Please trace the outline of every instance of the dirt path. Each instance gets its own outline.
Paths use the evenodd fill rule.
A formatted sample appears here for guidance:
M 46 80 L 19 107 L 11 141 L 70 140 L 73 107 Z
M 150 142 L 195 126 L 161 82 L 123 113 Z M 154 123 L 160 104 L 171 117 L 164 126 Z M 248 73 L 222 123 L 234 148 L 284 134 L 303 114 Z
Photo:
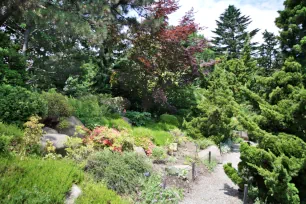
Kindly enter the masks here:
M 224 172 L 223 168 L 223 164 L 230 162 L 231 162 L 236 169 L 240 159 L 240 152 L 232 152 L 222 156 L 222 164 L 218 164 L 214 171 L 215 172 L 205 174 L 200 176 L 197 180 L 190 192 L 186 194 L 184 199 L 180 204 L 203 204 L 207 203 L 212 204 L 237 204 L 242 203 L 240 196 L 242 196 L 238 192 L 238 188 L 227 176 Z

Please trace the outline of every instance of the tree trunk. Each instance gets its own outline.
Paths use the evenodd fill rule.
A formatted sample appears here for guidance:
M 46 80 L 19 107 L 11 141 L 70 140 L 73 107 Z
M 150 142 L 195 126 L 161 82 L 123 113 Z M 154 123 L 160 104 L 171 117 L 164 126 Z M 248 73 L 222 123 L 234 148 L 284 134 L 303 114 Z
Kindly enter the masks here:
M 23 44 L 22 53 L 25 55 L 28 48 L 29 37 L 30 35 L 30 28 L 27 28 L 24 33 L 24 40 Z

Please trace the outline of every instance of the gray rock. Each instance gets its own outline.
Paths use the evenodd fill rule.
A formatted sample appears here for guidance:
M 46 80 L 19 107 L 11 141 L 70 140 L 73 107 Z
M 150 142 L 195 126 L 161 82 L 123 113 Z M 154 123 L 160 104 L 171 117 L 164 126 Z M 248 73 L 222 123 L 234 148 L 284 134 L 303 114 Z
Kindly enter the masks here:
M 182 172 L 186 171 L 186 176 L 188 173 L 188 172 L 192 170 L 192 167 L 188 165 L 176 165 L 172 166 L 166 167 L 166 171 L 169 175 L 176 176 L 182 174 Z
M 58 134 L 58 131 L 54 129 L 48 127 L 44 127 L 43 130 L 46 134 Z
M 43 149 L 45 148 L 47 141 L 47 140 L 51 141 L 56 149 L 56 152 L 60 154 L 65 155 L 65 144 L 68 138 L 68 136 L 64 134 L 46 134 L 42 136 L 41 141 L 41 145 Z
M 76 137 L 74 136 L 82 138 L 85 136 L 84 134 L 76 133 L 76 127 L 79 126 L 84 126 L 82 122 L 77 118 L 73 116 L 70 117 L 65 119 L 68 123 L 69 124 L 67 128 L 62 128 L 64 129 L 59 128 L 59 125 L 57 125 L 56 130 L 61 134 L 63 134 L 73 137 Z
M 172 143 L 170 144 L 169 145 L 169 149 L 174 152 L 177 152 L 178 150 L 178 143 Z
M 146 156 L 145 150 L 141 147 L 134 146 L 134 152 L 135 152 L 140 155 Z
M 65 203 L 66 204 L 74 204 L 76 199 L 82 194 L 82 191 L 77 185 L 73 184 L 71 191 L 69 193 L 66 198 Z
M 210 146 L 204 150 L 203 150 L 199 152 L 198 153 L 198 158 L 202 160 L 203 160 L 209 159 L 209 152 L 211 152 L 211 157 L 212 159 L 216 159 L 219 162 L 223 161 L 222 160 L 221 154 L 219 148 L 217 146 L 213 145 L 211 146 Z

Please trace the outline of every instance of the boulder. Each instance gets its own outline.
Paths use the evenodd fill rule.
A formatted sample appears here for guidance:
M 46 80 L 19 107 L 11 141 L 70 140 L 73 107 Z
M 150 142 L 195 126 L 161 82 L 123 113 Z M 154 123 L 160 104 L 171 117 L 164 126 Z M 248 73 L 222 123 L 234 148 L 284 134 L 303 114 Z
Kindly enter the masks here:
M 74 204 L 76 199 L 82 194 L 82 191 L 77 185 L 73 184 L 71 191 L 69 193 L 66 198 L 65 203 L 66 204 Z
M 222 159 L 221 154 L 219 148 L 215 145 L 211 145 L 213 146 L 210 146 L 204 150 L 203 150 L 199 152 L 198 153 L 198 158 L 202 160 L 210 159 L 209 158 L 209 152 L 211 152 L 211 157 L 212 159 L 216 159 L 218 162 L 222 162 Z
M 70 117 L 65 119 L 65 124 L 66 122 L 68 126 L 64 128 L 61 129 L 59 126 L 59 123 L 56 127 L 56 129 L 60 134 L 64 134 L 73 137 L 78 137 L 83 138 L 85 135 L 86 134 L 76 133 L 76 127 L 79 126 L 84 126 L 82 122 L 77 118 L 73 116 Z
M 178 143 L 171 143 L 169 146 L 170 151 L 175 152 L 179 151 L 178 150 Z
M 166 167 L 166 173 L 167 171 L 168 175 L 177 176 L 181 174 L 185 171 L 186 171 L 186 176 L 192 169 L 192 167 L 188 165 L 176 165 L 172 166 Z
M 48 127 L 44 127 L 43 130 L 46 134 L 58 134 L 58 131 L 54 129 Z
M 145 150 L 141 147 L 134 146 L 134 152 L 135 152 L 140 155 L 145 156 L 146 156 Z
M 47 140 L 51 141 L 56 149 L 56 152 L 60 154 L 65 155 L 65 144 L 68 138 L 68 136 L 64 134 L 46 134 L 42 136 L 41 141 L 41 145 L 43 149 L 45 148 L 47 141 Z

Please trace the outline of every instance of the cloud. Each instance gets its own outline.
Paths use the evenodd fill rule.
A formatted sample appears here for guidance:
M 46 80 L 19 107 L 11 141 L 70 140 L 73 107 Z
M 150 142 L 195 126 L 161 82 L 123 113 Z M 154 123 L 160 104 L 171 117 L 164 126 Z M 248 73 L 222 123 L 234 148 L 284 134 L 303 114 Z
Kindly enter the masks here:
M 249 30 L 252 30 L 256 28 L 260 29 L 259 33 L 254 37 L 254 41 L 262 42 L 262 33 L 266 28 L 269 32 L 273 32 L 278 35 L 278 29 L 275 25 L 274 21 L 278 15 L 277 11 L 283 9 L 283 5 L 282 0 L 256 0 L 258 1 L 250 0 L 180 0 L 180 9 L 175 13 L 170 15 L 170 24 L 176 25 L 182 16 L 189 10 L 193 7 L 195 11 L 195 19 L 197 23 L 206 28 L 202 33 L 209 39 L 214 35 L 211 31 L 216 28 L 216 24 L 215 20 L 219 19 L 219 17 L 225 10 L 229 5 L 234 5 L 241 10 L 241 14 L 248 16 L 253 20 L 249 27 Z

